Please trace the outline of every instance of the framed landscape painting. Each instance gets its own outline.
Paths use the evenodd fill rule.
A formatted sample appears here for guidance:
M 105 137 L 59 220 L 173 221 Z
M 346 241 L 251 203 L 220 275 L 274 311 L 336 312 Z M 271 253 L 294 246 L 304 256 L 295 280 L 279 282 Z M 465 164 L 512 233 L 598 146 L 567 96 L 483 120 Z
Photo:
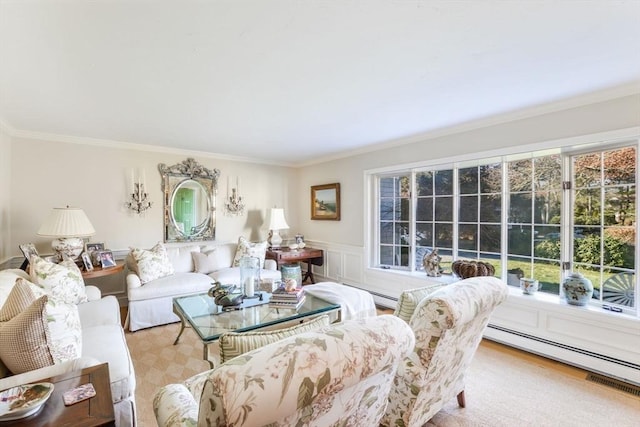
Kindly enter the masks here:
M 331 184 L 319 185 L 311 187 L 311 220 L 340 220 L 340 183 L 333 183 Z

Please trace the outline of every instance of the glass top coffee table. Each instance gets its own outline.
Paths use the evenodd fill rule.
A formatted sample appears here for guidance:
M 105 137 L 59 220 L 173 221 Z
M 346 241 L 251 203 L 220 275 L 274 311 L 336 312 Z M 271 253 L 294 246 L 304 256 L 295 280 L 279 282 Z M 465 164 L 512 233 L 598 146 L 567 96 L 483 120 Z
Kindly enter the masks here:
M 335 313 L 339 320 L 340 305 L 329 302 L 307 293 L 304 303 L 298 309 L 273 307 L 268 304 L 271 294 L 262 292 L 262 299 L 258 298 L 245 299 L 241 305 L 230 309 L 216 305 L 213 298 L 206 293 L 198 294 L 173 298 L 173 312 L 181 319 L 181 329 L 174 342 L 176 346 L 186 326 L 190 326 L 198 335 L 204 346 L 203 357 L 214 368 L 214 363 L 209 356 L 209 345 L 216 341 L 224 332 L 245 332 L 262 329 L 280 329 L 304 322 L 324 314 Z

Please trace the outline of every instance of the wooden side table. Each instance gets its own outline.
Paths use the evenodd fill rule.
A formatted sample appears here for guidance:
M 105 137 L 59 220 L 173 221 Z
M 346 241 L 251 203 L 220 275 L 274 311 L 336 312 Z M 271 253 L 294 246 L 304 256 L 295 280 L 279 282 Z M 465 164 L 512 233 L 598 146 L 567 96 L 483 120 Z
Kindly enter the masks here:
M 34 382 L 49 382 L 54 384 L 54 391 L 45 404 L 42 410 L 38 413 L 19 420 L 1 422 L 3 426 L 29 426 L 33 427 L 76 426 L 90 427 L 99 426 L 115 426 L 115 420 L 108 365 L 104 363 L 96 366 Z M 62 396 L 64 392 L 89 382 L 93 384 L 96 391 L 96 396 L 69 406 L 65 406 Z
M 268 250 L 266 253 L 266 259 L 272 259 L 276 261 L 277 265 L 305 261 L 307 262 L 307 270 L 302 280 L 303 284 L 308 278 L 313 284 L 315 281 L 312 270 L 312 265 L 322 266 L 324 261 L 322 249 L 306 248 L 293 250 L 286 248 L 278 250 Z
M 110 275 L 118 273 L 124 270 L 125 265 L 123 261 L 117 261 L 116 266 L 104 268 L 100 267 L 94 267 L 94 269 L 90 271 L 82 271 L 83 279 L 88 279 L 101 277 Z

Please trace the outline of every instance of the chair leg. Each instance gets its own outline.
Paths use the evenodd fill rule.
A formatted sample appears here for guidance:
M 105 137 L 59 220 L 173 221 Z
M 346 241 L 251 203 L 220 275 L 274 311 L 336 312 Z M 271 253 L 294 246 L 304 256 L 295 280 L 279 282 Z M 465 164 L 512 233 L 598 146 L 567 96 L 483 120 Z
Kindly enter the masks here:
M 457 396 L 457 400 L 460 407 L 464 408 L 466 403 L 465 400 L 464 390 L 462 390 Z

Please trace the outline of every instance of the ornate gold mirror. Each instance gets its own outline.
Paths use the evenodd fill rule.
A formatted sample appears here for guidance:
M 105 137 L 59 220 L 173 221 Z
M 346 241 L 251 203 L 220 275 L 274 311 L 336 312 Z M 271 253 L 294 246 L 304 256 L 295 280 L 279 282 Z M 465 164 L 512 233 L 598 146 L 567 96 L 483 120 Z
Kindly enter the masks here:
M 164 210 L 164 242 L 214 240 L 215 236 L 216 215 L 215 200 L 218 178 L 220 173 L 218 169 L 207 169 L 192 158 L 188 159 L 171 167 L 161 163 L 158 168 L 162 178 L 162 183 Z

